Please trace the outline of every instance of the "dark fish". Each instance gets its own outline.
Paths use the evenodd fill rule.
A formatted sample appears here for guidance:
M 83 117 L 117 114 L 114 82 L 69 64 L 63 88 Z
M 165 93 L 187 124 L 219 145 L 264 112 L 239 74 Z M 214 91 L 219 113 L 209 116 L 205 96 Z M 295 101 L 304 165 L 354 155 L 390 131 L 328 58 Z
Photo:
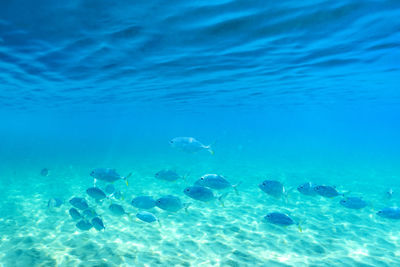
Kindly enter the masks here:
M 208 188 L 200 186 L 192 186 L 184 189 L 184 194 L 185 194 L 191 198 L 201 201 L 206 202 L 213 200 L 215 197 L 212 191 Z
M 180 177 L 175 171 L 171 170 L 162 170 L 158 172 L 155 175 L 156 178 L 161 180 L 168 181 L 175 181 L 179 179 Z
M 128 186 L 128 180 L 127 180 L 131 174 L 125 177 L 123 177 L 119 174 L 117 173 L 115 169 L 107 168 L 96 168 L 98 169 L 94 169 L 90 174 L 95 180 L 95 184 L 96 182 L 96 180 L 101 180 L 105 182 L 109 182 L 110 183 L 115 182 L 119 180 L 124 180 Z
M 155 207 L 156 204 L 154 198 L 150 196 L 137 196 L 139 197 L 135 197 L 131 202 L 132 206 L 133 206 L 140 209 L 150 209 L 154 207 Z
M 297 187 L 297 189 L 300 193 L 304 195 L 313 196 L 317 195 L 317 191 L 316 193 L 315 188 L 316 185 L 310 182 L 308 182 L 303 184 L 302 184 Z
M 149 212 L 145 211 L 141 211 L 136 214 L 136 216 L 137 218 L 145 222 L 150 223 L 154 222 L 158 220 L 155 215 Z
M 109 207 L 109 209 L 113 215 L 120 216 L 125 215 L 123 214 L 127 214 L 122 206 L 118 204 L 111 204 Z
M 83 210 L 87 209 L 89 207 L 85 199 L 83 198 L 75 197 L 73 198 L 69 201 L 71 205 L 78 209 Z
M 316 193 L 324 197 L 331 198 L 341 195 L 344 195 L 339 193 L 338 192 L 335 188 L 336 187 L 329 186 L 319 185 L 315 187 L 315 191 L 318 192 Z
M 392 219 L 396 219 L 396 220 L 400 219 L 400 208 L 396 207 L 387 207 L 389 208 L 385 208 L 377 212 L 377 216 L 378 215 L 385 218 Z
M 167 211 L 172 212 L 176 212 L 183 208 L 184 206 L 179 198 L 175 196 L 169 195 L 165 196 L 164 196 L 156 200 L 156 206 L 161 209 Z
M 96 217 L 92 219 L 91 222 L 94 228 L 99 231 L 104 230 L 105 230 L 105 227 L 102 220 L 98 217 Z
M 341 205 L 347 208 L 354 209 L 361 209 L 367 206 L 367 204 L 365 201 L 358 197 L 349 197 L 342 199 L 340 202 Z
M 264 180 L 260 185 L 259 183 L 259 188 L 266 193 L 271 196 L 276 197 L 274 198 L 279 198 L 285 195 L 285 189 L 282 183 L 278 181 L 272 180 Z
M 42 177 L 43 176 L 48 176 L 49 172 L 49 169 L 45 168 L 43 168 L 40 173 Z
M 82 217 L 78 210 L 74 208 L 71 208 L 69 211 L 69 213 L 73 220 L 78 220 L 82 218 Z
M 86 191 L 88 195 L 98 201 L 105 199 L 107 197 L 105 193 L 100 189 L 96 187 L 90 187 L 92 188 L 88 188 Z
M 91 229 L 93 226 L 90 222 L 85 220 L 80 220 L 82 221 L 79 221 L 76 225 L 77 228 L 83 231 L 87 231 Z
M 49 198 L 48 205 L 47 204 L 48 208 L 53 208 L 57 207 L 56 208 L 61 206 L 63 203 L 63 201 L 61 199 L 57 198 L 51 198 L 50 200 Z

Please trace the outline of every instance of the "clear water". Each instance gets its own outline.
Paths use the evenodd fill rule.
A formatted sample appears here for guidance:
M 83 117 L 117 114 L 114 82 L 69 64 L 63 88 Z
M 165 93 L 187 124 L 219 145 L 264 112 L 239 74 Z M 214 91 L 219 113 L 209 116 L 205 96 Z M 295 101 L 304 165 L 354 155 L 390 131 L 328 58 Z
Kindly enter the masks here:
M 121 1 L 15 1 L 0 1 L 0 266 L 386 266 L 400 266 L 400 221 L 381 217 L 376 214 L 380 209 L 397 206 L 400 199 L 400 106 L 400 1 Z M 132 172 L 128 187 L 120 180 L 114 186 L 123 192 L 124 200 L 111 200 L 123 206 L 129 215 L 115 217 L 109 212 L 110 199 L 97 203 L 86 194 L 86 189 L 94 185 L 90 171 L 98 167 L 115 168 L 122 176 Z M 205 203 L 191 199 L 182 192 L 206 172 L 222 174 L 233 184 L 240 183 L 237 194 L 228 188 L 223 207 L 217 200 Z M 156 208 L 150 210 L 162 224 L 139 221 L 134 215 L 140 210 L 130 204 L 133 197 L 143 195 L 159 196 L 174 194 L 185 203 L 192 203 L 187 211 L 172 213 Z M 104 221 L 106 231 L 80 231 L 68 213 L 71 197 L 84 197 Z M 369 205 L 361 210 L 348 209 L 339 204 L 342 197 L 302 196 L 296 189 L 298 185 L 307 181 L 336 187 L 339 192 L 363 198 Z M 177 136 L 193 136 L 206 145 L 210 144 L 215 152 L 184 153 L 171 147 L 168 141 Z M 287 198 L 276 199 L 259 190 L 258 184 L 266 179 L 280 180 L 289 192 Z M 283 212 L 301 225 L 302 232 L 295 226 L 281 227 L 267 222 L 263 217 L 269 212 Z M 155 178 L 154 173 L 170 167 L 188 178 L 165 183 Z M 58 208 L 46 207 L 50 198 L 60 198 L 65 202 Z M 43 168 L 50 169 L 48 176 L 40 175 Z M 394 190 L 391 199 L 384 194 L 390 189 Z M 214 190 L 216 197 L 226 193 Z

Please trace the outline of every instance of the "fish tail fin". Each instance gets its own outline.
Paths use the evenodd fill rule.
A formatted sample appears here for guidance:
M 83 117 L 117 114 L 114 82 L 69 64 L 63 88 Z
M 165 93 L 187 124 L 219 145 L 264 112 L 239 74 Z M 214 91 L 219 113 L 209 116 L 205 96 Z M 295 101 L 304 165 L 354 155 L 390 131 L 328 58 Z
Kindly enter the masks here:
M 189 206 L 193 203 L 185 203 L 184 206 L 185 212 L 189 212 L 188 211 Z
M 242 181 L 240 181 L 240 182 L 234 185 L 232 185 L 232 187 L 234 190 L 237 196 L 238 194 L 239 196 L 239 192 L 237 188 L 241 183 L 242 185 Z
M 133 173 L 129 173 L 127 176 L 123 177 L 123 179 L 125 182 L 127 186 L 129 186 L 128 179 L 132 174 Z
M 163 227 L 162 226 L 161 222 L 158 218 L 157 221 L 159 225 L 159 227 Z
M 224 199 L 228 194 L 228 192 L 225 193 L 218 197 L 218 199 L 222 206 L 225 207 L 225 205 L 223 201 L 224 201 Z
M 297 225 L 299 232 L 303 232 L 302 225 L 304 222 L 305 221 L 301 221 L 297 222 Z
M 205 147 L 209 152 L 211 155 L 214 155 L 215 153 L 211 147 L 211 145 L 207 145 L 209 146 L 205 146 Z

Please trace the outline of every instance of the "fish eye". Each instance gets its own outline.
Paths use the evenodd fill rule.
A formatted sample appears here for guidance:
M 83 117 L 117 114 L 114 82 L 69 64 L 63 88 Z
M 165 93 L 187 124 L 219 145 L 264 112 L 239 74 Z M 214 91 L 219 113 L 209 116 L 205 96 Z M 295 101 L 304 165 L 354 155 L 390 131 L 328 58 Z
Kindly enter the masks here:
M 171 140 L 170 143 L 173 143 L 175 141 Z
M 187 192 L 191 191 L 187 188 L 186 191 Z
M 202 177 L 199 179 L 204 180 L 204 178 Z

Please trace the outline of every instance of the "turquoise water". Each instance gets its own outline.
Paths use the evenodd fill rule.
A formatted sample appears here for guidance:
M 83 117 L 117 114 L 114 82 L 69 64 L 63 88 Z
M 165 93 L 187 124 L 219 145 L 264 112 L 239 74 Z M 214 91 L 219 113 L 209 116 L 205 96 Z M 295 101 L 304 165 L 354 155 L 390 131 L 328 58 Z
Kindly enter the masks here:
M 400 3 L 396 1 L 198 1 L 144 1 L 112 3 L 108 1 L 69 1 L 65 3 L 50 1 L 2 1 L 0 7 L 0 266 L 400 266 L 400 220 L 379 216 L 377 212 L 400 204 L 400 105 L 400 33 Z M 95 168 L 114 168 L 122 177 L 130 175 L 128 187 L 122 179 L 112 183 L 123 197 L 107 193 L 107 199 L 96 201 L 85 192 L 95 183 L 91 173 Z M 146 195 L 156 199 L 172 194 L 181 200 L 182 208 L 175 213 L 155 207 L 148 210 L 159 222 L 148 223 L 135 217 L 142 209 L 131 205 L 132 198 Z M 238 189 L 211 190 L 215 197 L 206 202 L 191 198 L 183 192 L 202 176 L 210 173 L 220 174 Z M 105 230 L 81 230 L 69 213 L 72 197 L 83 197 L 104 223 Z M 296 187 L 307 182 L 335 187 L 340 195 L 330 198 L 319 195 L 305 196 Z M 176 137 L 193 137 L 213 149 L 188 153 L 172 146 L 169 141 Z M 283 184 L 285 191 L 279 198 L 268 195 L 258 187 L 265 180 L 276 180 Z M 270 223 L 263 217 L 274 212 L 285 214 L 295 222 L 287 227 Z M 360 197 L 367 205 L 359 210 L 346 208 L 339 202 L 349 197 Z M 173 182 L 157 179 L 154 174 L 165 169 L 175 170 L 181 178 Z M 110 203 L 121 205 L 126 213 L 118 217 L 109 210 Z M 102 190 L 110 183 L 97 180 L 96 186 Z M 58 198 L 63 202 L 58 208 L 48 202 Z M 91 222 L 88 215 L 81 220 Z

